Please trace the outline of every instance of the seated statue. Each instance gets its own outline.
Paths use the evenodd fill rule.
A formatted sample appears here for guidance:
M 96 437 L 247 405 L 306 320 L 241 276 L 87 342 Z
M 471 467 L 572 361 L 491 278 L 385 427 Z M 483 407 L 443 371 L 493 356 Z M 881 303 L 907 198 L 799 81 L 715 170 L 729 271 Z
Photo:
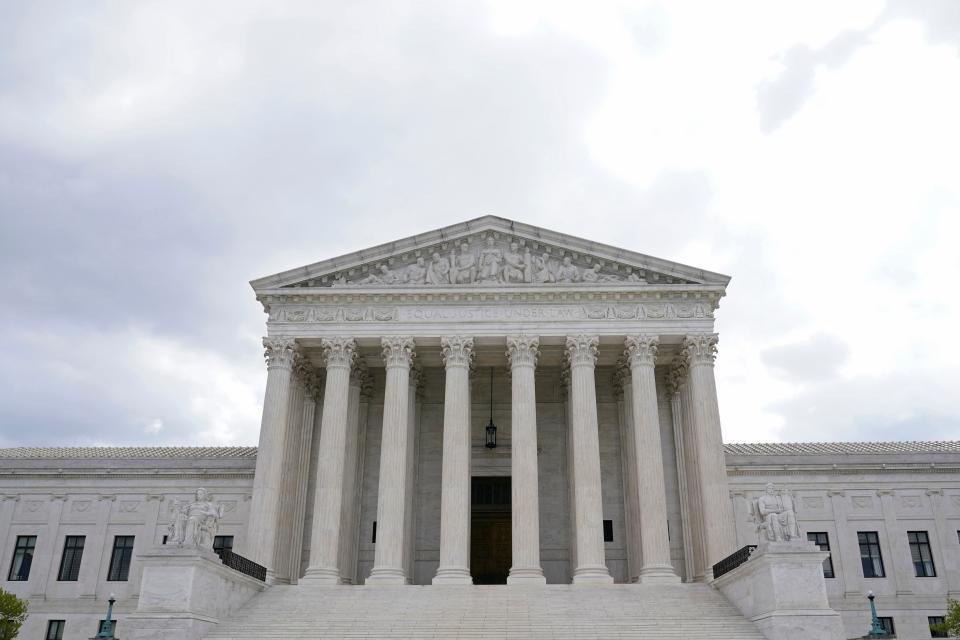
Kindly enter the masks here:
M 218 528 L 219 521 L 223 514 L 223 507 L 209 500 L 208 493 L 203 487 L 195 491 L 194 502 L 175 500 L 171 503 L 171 509 L 174 513 L 174 517 L 169 526 L 170 535 L 167 544 L 175 544 L 179 546 L 211 547 Z
M 753 500 L 751 504 L 751 515 L 757 527 L 758 533 L 762 532 L 767 541 L 776 542 L 799 540 L 801 536 L 795 513 L 793 496 L 788 492 L 782 492 L 778 493 L 772 483 L 768 483 L 764 494 Z

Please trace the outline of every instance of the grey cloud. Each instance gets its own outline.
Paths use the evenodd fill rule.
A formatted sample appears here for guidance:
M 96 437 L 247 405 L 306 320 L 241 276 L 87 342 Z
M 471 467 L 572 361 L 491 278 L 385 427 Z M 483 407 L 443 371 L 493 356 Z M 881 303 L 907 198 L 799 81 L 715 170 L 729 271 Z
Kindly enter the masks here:
M 783 417 L 785 424 L 782 434 L 789 440 L 813 441 L 941 440 L 955 440 L 960 438 L 960 415 L 952 402 L 953 389 L 949 388 L 949 383 L 957 374 L 950 371 L 930 371 L 910 375 L 896 374 L 832 381 L 812 387 L 788 401 L 774 404 L 768 408 Z
M 847 361 L 850 351 L 846 343 L 836 337 L 825 334 L 816 334 L 804 340 L 766 349 L 761 354 L 761 359 L 764 364 L 774 370 L 776 374 L 788 380 L 799 383 L 829 381 L 838 375 L 840 367 Z

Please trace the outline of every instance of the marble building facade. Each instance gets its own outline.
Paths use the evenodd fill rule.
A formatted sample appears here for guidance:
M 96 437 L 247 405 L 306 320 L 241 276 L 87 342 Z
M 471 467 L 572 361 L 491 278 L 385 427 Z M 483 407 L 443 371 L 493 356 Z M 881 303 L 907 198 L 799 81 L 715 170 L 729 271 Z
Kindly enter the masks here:
M 268 317 L 264 346 L 268 373 L 259 448 L 0 449 L 0 573 L 10 579 L 22 539 L 35 537 L 27 579 L 6 581 L 4 587 L 30 598 L 32 615 L 23 637 L 42 637 L 49 620 L 65 620 L 65 639 L 92 636 L 108 593 L 117 593 L 119 632 L 140 596 L 138 554 L 165 542 L 176 504 L 202 485 L 222 508 L 218 535 L 245 556 L 266 567 L 270 584 L 570 584 L 710 582 L 713 564 L 758 538 L 750 507 L 771 481 L 794 497 L 802 533 L 825 534 L 833 573 L 826 581 L 831 607 L 840 612 L 851 638 L 865 631 L 865 591 L 872 590 L 901 637 L 930 637 L 926 624 L 960 587 L 960 444 L 723 445 L 713 370 L 718 341 L 713 319 L 729 277 L 493 217 L 486 217 L 253 281 L 252 285 Z M 873 533 L 886 564 L 883 577 L 864 576 L 859 533 Z M 909 539 L 924 531 L 936 574 L 917 578 Z M 61 580 L 66 537 L 85 537 L 76 580 Z M 133 547 L 124 580 L 113 579 L 118 537 Z M 496 425 L 496 447 L 488 447 L 488 423 Z

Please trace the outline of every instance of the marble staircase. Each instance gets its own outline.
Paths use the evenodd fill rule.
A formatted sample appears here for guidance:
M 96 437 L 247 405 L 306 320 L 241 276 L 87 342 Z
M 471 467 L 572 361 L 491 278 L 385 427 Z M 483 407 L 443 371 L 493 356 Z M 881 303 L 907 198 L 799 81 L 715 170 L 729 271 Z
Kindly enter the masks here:
M 448 638 L 568 639 L 605 638 L 656 640 L 679 639 L 743 640 L 763 638 L 755 626 L 743 616 L 718 592 L 705 584 L 670 585 L 548 585 L 544 587 L 468 586 L 378 586 L 336 587 L 307 585 L 275 586 L 253 599 L 245 608 L 206 637 L 212 640 L 237 640 L 347 638 L 407 639 Z

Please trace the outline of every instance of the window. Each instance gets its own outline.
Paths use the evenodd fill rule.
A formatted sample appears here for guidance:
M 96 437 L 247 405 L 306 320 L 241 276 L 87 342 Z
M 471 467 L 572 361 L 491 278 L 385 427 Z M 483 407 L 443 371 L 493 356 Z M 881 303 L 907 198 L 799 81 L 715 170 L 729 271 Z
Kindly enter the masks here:
M 878 620 L 881 626 L 886 632 L 887 634 L 891 636 L 895 635 L 895 631 L 894 622 L 892 617 L 878 617 Z
M 163 535 L 161 544 L 164 545 L 166 545 L 168 540 L 168 535 Z
M 916 577 L 935 577 L 936 573 L 927 531 L 908 531 L 908 540 L 911 552 L 911 556 L 915 571 Z
M 15 549 L 8 578 L 11 581 L 26 581 L 29 577 L 34 551 L 36 544 L 36 536 L 17 536 Z
M 613 534 L 613 525 L 612 520 L 603 520 L 603 534 L 604 542 L 613 542 L 614 539 Z
M 45 635 L 45 640 L 62 640 L 65 626 L 65 620 L 50 620 L 48 623 L 46 637 Z
M 377 525 L 377 521 L 373 521 L 372 528 L 372 538 L 371 542 L 374 544 L 376 543 Z
M 858 532 L 858 538 L 863 574 L 865 578 L 885 577 L 883 562 L 877 532 Z
M 944 616 L 932 616 L 928 618 L 928 625 L 931 627 L 930 632 L 930 638 L 947 638 L 948 636 L 947 632 L 943 631 L 937 631 L 932 628 L 935 625 L 939 625 L 944 624 L 945 620 Z
M 213 549 L 216 554 L 222 558 L 225 552 L 232 551 L 233 545 L 233 536 L 223 535 L 214 536 Z
M 115 536 L 107 580 L 110 581 L 124 581 L 128 580 L 129 570 L 134 544 L 134 536 Z
M 77 581 L 78 579 L 85 539 L 85 536 L 66 536 L 58 577 L 58 581 Z
M 821 551 L 830 551 L 828 533 L 824 532 L 807 532 L 808 541 L 814 542 L 818 546 Z M 825 578 L 834 578 L 835 576 L 832 561 L 832 556 L 828 556 L 823 562 L 823 570 Z

